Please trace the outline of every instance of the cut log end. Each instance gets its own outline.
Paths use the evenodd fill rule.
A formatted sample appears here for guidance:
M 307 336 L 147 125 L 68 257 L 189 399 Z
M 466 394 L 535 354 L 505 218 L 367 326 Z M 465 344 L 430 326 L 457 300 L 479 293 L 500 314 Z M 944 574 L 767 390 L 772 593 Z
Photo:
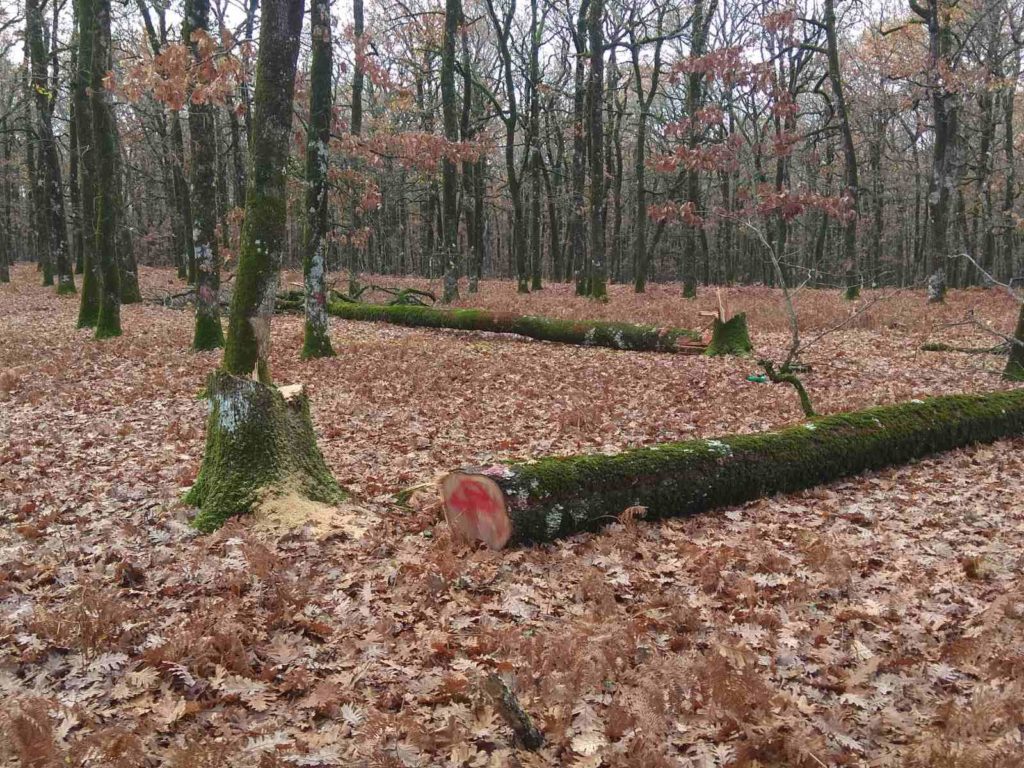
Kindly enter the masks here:
M 445 518 L 452 530 L 472 541 L 481 541 L 494 550 L 501 550 L 511 537 L 512 527 L 507 510 L 504 495 L 497 484 L 485 475 L 466 472 L 455 472 L 445 477 L 439 482 Z

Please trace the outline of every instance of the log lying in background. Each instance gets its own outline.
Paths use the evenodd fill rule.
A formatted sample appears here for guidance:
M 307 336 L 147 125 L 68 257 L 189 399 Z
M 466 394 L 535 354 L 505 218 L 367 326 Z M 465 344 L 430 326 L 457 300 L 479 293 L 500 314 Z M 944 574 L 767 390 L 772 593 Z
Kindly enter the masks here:
M 776 493 L 796 491 L 866 471 L 899 464 L 937 452 L 1024 433 L 1024 389 L 979 395 L 954 395 L 821 417 L 780 431 L 662 444 L 612 455 L 588 455 L 544 458 L 534 461 L 459 470 L 442 479 L 440 487 L 447 521 L 469 538 L 480 540 L 497 550 L 507 545 L 543 542 L 605 526 L 629 507 L 645 507 L 647 519 L 693 514 L 717 507 L 734 505 Z
M 328 314 L 348 320 L 376 321 L 411 327 L 446 328 L 459 330 L 517 334 L 534 339 L 587 346 L 597 346 L 623 350 L 692 354 L 701 354 L 705 347 L 698 332 L 680 328 L 659 328 L 654 326 L 602 321 L 580 321 L 519 315 L 475 309 L 436 309 L 422 306 L 382 305 L 348 302 L 335 299 L 328 303 Z
M 938 352 L 951 352 L 969 354 L 984 354 L 1007 355 L 1009 351 L 1009 345 L 1005 343 L 989 347 L 971 347 L 955 346 L 942 343 L 926 343 L 920 346 L 921 351 Z

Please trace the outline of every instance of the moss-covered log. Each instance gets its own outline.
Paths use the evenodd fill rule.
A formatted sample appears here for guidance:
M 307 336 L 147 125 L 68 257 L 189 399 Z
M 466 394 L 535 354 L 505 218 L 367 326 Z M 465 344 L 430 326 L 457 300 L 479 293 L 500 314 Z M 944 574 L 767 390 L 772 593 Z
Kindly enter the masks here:
M 279 388 L 219 371 L 211 375 L 207 388 L 210 405 L 204 461 L 198 478 L 186 497 L 186 502 L 202 508 L 193 524 L 202 531 L 216 530 L 229 517 L 250 512 L 262 501 L 272 496 L 294 493 L 304 498 L 324 503 L 335 503 L 344 499 L 344 494 L 331 475 L 318 448 L 310 417 L 307 397 L 300 386 Z
M 975 395 L 946 396 L 818 418 L 780 431 L 662 444 L 617 454 L 543 458 L 535 461 L 466 469 L 448 475 L 440 482 L 446 517 L 456 529 L 497 549 L 506 545 L 548 541 L 579 532 L 595 530 L 616 519 L 629 507 L 645 507 L 647 519 L 686 515 L 737 504 L 776 493 L 791 492 L 978 442 L 987 442 L 1024 433 L 1024 390 Z
M 750 353 L 753 348 L 749 335 L 748 327 L 745 313 L 740 313 L 727 320 L 715 318 L 712 329 L 712 338 L 706 349 L 705 354 L 709 356 L 730 355 L 744 355 Z
M 970 347 L 958 346 L 937 342 L 929 342 L 920 346 L 921 351 L 938 352 L 948 352 L 970 354 L 987 354 L 1006 355 L 1010 347 L 1006 343 L 988 347 Z
M 691 330 L 678 328 L 660 328 L 655 326 L 603 321 L 581 321 L 519 315 L 475 309 L 461 309 L 443 310 L 420 306 L 378 305 L 332 300 L 327 308 L 331 315 L 349 320 L 376 321 L 411 327 L 446 328 L 469 331 L 480 331 L 515 334 L 535 339 L 587 346 L 598 346 L 624 350 L 698 354 L 704 351 L 699 334 Z

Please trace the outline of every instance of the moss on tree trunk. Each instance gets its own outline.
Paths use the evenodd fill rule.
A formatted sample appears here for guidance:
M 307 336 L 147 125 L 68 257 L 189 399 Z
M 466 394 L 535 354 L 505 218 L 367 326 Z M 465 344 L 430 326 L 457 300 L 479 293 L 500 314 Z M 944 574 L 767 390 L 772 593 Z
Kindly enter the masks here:
M 254 99 L 250 159 L 251 172 L 246 192 L 245 216 L 242 228 L 239 259 L 231 305 L 223 363 L 225 371 L 246 377 L 256 368 L 261 381 L 271 382 L 268 364 L 271 322 L 286 239 L 286 219 L 287 205 L 285 172 L 289 162 L 289 144 L 294 96 L 294 81 L 304 7 L 302 0 L 274 0 L 264 2 Z
M 215 112 L 216 107 L 211 103 L 190 104 L 188 116 L 192 158 L 191 171 L 191 198 L 194 203 L 193 214 L 193 246 L 192 261 L 195 265 L 196 287 L 196 312 L 193 342 L 194 350 L 210 350 L 224 346 L 224 337 L 220 319 L 219 293 L 220 275 L 220 257 L 216 233 L 217 215 L 216 163 L 217 159 Z M 197 41 L 192 41 L 192 31 L 208 32 L 210 7 L 208 0 L 185 0 L 182 40 L 190 41 L 190 50 L 196 66 L 204 66 L 204 52 Z
M 96 196 L 95 179 L 95 153 L 88 150 L 93 140 L 92 104 L 89 94 L 91 79 L 95 25 L 93 0 L 75 0 L 74 10 L 78 34 L 77 70 L 74 75 L 73 96 L 75 107 L 75 117 L 79 127 L 78 144 L 81 205 L 81 217 L 77 222 L 81 234 L 83 267 L 81 296 L 77 324 L 79 328 L 95 327 L 98 321 L 100 281 L 95 243 L 95 200 Z
M 510 333 L 542 340 L 586 346 L 598 346 L 621 350 L 687 353 L 695 354 L 703 351 L 699 334 L 689 329 L 675 328 L 660 328 L 653 326 L 601 321 L 579 321 L 519 315 L 475 309 L 461 309 L 443 310 L 419 306 L 379 305 L 333 300 L 328 305 L 329 314 L 348 320 L 376 321 L 412 327 L 447 328 L 459 330 Z
M 1009 345 L 1009 352 L 1007 362 L 1003 374 L 1003 379 L 1014 381 L 1024 381 L 1024 303 L 1020 308 L 1013 341 Z
M 745 313 L 740 313 L 725 321 L 716 317 L 713 322 L 712 333 L 712 338 L 706 349 L 705 354 L 709 356 L 728 355 L 745 355 L 750 353 L 753 348 L 749 335 L 746 317 Z
M 201 508 L 193 524 L 202 531 L 215 530 L 230 517 L 248 512 L 269 495 L 293 492 L 315 501 L 334 504 L 344 498 L 344 494 L 332 477 L 318 448 L 310 416 L 307 397 L 299 390 L 286 399 L 278 388 L 217 371 L 209 379 L 207 389 L 210 405 L 204 461 L 198 478 L 186 497 L 187 502 Z
M 312 59 L 310 67 L 310 118 L 307 133 L 306 160 L 306 217 L 303 241 L 305 298 L 305 319 L 302 358 L 326 357 L 334 354 L 329 335 L 326 301 L 327 242 L 328 218 L 327 181 L 329 158 L 330 124 L 332 103 L 331 89 L 332 49 L 330 26 L 330 0 L 313 0 L 311 7 L 312 41 Z
M 978 442 L 987 442 L 1024 433 L 1024 390 L 975 395 L 946 396 L 818 418 L 780 431 L 662 444 L 617 454 L 543 458 L 535 461 L 466 469 L 449 475 L 441 483 L 447 518 L 460 530 L 495 547 L 546 541 L 584 531 L 595 530 L 618 518 L 629 507 L 645 507 L 649 519 L 686 515 L 744 502 L 777 493 L 791 492 Z
M 103 80 L 111 65 L 111 0 L 96 0 L 93 4 L 95 16 L 92 55 L 90 102 L 93 128 L 93 144 L 95 156 L 95 228 L 94 251 L 98 264 L 99 288 L 99 306 L 95 336 L 99 339 L 121 335 L 120 310 L 120 277 L 116 248 L 117 220 L 117 166 L 114 118 L 110 94 Z
M 269 495 L 293 493 L 314 501 L 329 503 L 340 501 L 344 494 L 331 476 L 318 449 L 306 398 L 299 387 L 286 397 L 271 384 L 268 363 L 270 325 L 285 234 L 285 168 L 287 164 L 295 73 L 304 6 L 302 0 L 264 0 L 256 83 L 251 158 L 241 249 L 222 369 L 212 376 L 207 387 L 211 405 L 203 465 L 187 500 L 201 508 L 194 525 L 202 530 L 213 530 L 231 516 L 249 512 Z M 256 369 L 259 382 L 250 377 Z

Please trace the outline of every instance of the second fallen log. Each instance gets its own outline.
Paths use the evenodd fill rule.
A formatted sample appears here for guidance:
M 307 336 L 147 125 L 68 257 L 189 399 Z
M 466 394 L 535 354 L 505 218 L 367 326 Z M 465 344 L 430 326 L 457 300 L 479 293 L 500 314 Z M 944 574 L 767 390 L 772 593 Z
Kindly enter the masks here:
M 705 350 L 698 332 L 688 329 L 603 321 L 583 321 L 520 315 L 476 309 L 454 309 L 446 310 L 414 305 L 377 305 L 333 300 L 328 303 L 329 314 L 347 320 L 376 321 L 411 327 L 444 328 L 467 331 L 478 331 L 514 334 L 540 340 L 587 346 L 596 346 L 622 350 L 691 354 L 700 354 Z
M 953 395 L 821 417 L 778 431 L 662 444 L 611 455 L 588 455 L 543 458 L 533 461 L 464 469 L 443 477 L 440 487 L 446 517 L 453 528 L 498 550 L 507 545 L 549 541 L 575 533 L 594 530 L 618 519 L 630 507 L 645 507 L 647 519 L 686 515 L 737 504 L 776 493 L 791 492 L 978 442 L 1024 434 L 1024 389 L 977 395 Z

